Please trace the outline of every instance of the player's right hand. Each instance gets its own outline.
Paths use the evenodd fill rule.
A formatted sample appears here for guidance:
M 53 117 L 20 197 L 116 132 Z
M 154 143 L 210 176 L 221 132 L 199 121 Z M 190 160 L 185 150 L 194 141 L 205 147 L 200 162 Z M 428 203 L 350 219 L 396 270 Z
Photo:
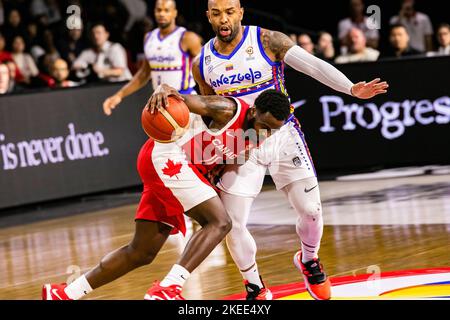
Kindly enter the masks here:
M 182 101 L 185 100 L 179 92 L 174 88 L 166 84 L 160 84 L 155 90 L 152 95 L 149 99 L 145 108 L 152 114 L 154 113 L 155 109 L 166 108 L 168 104 L 168 96 L 172 96 Z
M 116 94 L 106 99 L 103 104 L 103 110 L 106 115 L 109 116 L 111 115 L 113 109 L 115 109 L 117 105 L 121 103 L 122 99 L 119 95 Z

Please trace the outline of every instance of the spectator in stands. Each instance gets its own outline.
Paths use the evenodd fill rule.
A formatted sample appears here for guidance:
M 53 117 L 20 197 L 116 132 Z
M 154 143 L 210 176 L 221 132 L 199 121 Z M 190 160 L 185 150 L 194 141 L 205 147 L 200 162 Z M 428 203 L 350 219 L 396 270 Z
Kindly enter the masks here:
M 10 84 L 10 72 L 8 67 L 6 63 L 2 62 L 0 62 L 0 95 L 6 94 L 9 92 Z
M 335 57 L 335 50 L 333 42 L 333 38 L 331 34 L 323 31 L 319 33 L 319 35 L 318 42 L 316 48 L 316 56 L 320 58 L 329 62 L 334 61 Z
M 145 1 L 141 0 L 119 0 L 121 3 L 126 9 L 128 13 L 128 19 L 124 29 L 125 32 L 129 32 L 132 28 L 136 22 L 140 22 L 141 21 L 146 17 L 147 5 Z
M 3 62 L 7 60 L 12 60 L 12 54 L 8 51 L 5 50 L 6 44 L 6 40 L 2 33 L 0 33 L 0 62 Z
M 51 75 L 54 80 L 54 81 L 51 86 L 53 88 L 62 88 L 75 87 L 81 85 L 81 83 L 76 82 L 69 80 L 68 81 L 69 73 L 70 73 L 68 65 L 66 61 L 62 59 L 58 59 L 53 62 L 51 70 Z
M 356 28 L 352 28 L 347 36 L 348 38 L 347 42 L 349 46 L 349 52 L 338 57 L 337 57 L 335 62 L 338 64 L 358 62 L 376 61 L 380 55 L 379 51 L 373 48 L 367 47 L 367 42 L 364 33 L 360 29 Z
M 25 52 L 25 42 L 22 36 L 17 36 L 13 39 L 12 48 L 12 56 L 16 64 L 20 70 L 23 77 L 23 82 L 30 84 L 32 78 L 37 77 L 39 73 L 39 71 L 31 55 Z
M 93 44 L 92 48 L 83 51 L 73 64 L 72 68 L 77 71 L 85 71 L 91 69 L 99 79 L 111 82 L 125 81 L 131 79 L 131 74 L 128 68 L 127 61 L 127 55 L 125 49 L 118 43 L 113 43 L 109 41 L 109 33 L 103 24 L 95 24 L 91 30 Z M 83 76 L 86 77 L 87 73 Z
M 433 27 L 430 18 L 426 14 L 416 11 L 414 7 L 415 3 L 414 0 L 402 0 L 401 11 L 400 9 L 399 15 L 392 17 L 390 21 L 391 25 L 401 24 L 405 26 L 408 33 L 410 37 L 410 46 L 416 50 L 422 52 L 427 52 L 433 50 L 432 36 L 433 38 Z
M 87 47 L 86 43 L 83 38 L 83 23 L 80 17 L 77 24 L 81 28 L 67 29 L 66 36 L 59 41 L 58 45 L 61 56 L 64 60 L 68 61 L 71 66 L 76 58 L 80 55 L 82 51 L 86 49 Z
M 437 53 L 440 55 L 450 55 L 450 25 L 446 23 L 440 25 L 437 31 L 437 35 L 439 46 Z
M 387 52 L 383 56 L 383 58 L 395 57 L 399 58 L 407 56 L 419 55 L 423 53 L 415 49 L 410 46 L 410 37 L 406 28 L 406 27 L 401 24 L 391 26 L 390 37 L 390 47 Z
M 298 45 L 307 51 L 308 53 L 313 54 L 314 54 L 314 44 L 311 38 L 308 34 L 300 34 L 298 37 Z
M 4 37 L 6 38 L 6 42 L 7 42 L 9 46 L 12 42 L 13 38 L 17 36 L 21 36 L 25 38 L 27 34 L 26 28 L 22 22 L 22 19 L 19 11 L 15 9 L 14 9 L 9 12 L 7 25 L 5 25 L 3 29 Z
M 59 22 L 62 18 L 59 6 L 56 0 L 33 0 L 31 4 L 30 9 L 31 14 L 34 18 L 38 18 L 42 25 L 47 26 Z
M 346 42 L 348 38 L 347 36 L 352 28 L 356 27 L 362 30 L 367 40 L 367 47 L 378 48 L 379 40 L 379 33 L 377 29 L 369 29 L 367 22 L 368 18 L 365 14 L 365 5 L 363 0 L 350 0 L 350 16 L 340 21 L 338 25 L 338 36 L 342 46 L 344 53 L 349 44 Z
M 14 61 L 10 60 L 4 62 L 4 63 L 7 67 L 9 71 L 9 84 L 8 93 L 12 93 L 19 92 L 23 90 L 23 87 L 17 83 L 16 78 L 17 80 L 18 69 Z

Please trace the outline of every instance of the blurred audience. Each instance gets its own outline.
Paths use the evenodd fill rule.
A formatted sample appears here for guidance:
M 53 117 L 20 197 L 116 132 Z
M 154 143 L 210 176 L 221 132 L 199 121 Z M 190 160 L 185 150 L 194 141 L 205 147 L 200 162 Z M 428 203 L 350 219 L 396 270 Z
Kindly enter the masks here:
M 298 37 L 298 45 L 307 51 L 308 53 L 313 54 L 314 54 L 314 44 L 311 38 L 308 34 L 300 34 Z
M 87 48 L 87 45 L 83 37 L 83 26 L 81 18 L 76 22 L 81 28 L 68 29 L 67 28 L 64 37 L 62 37 L 58 43 L 58 48 L 62 58 L 67 61 L 68 61 L 71 66 L 75 60 L 81 53 L 81 52 Z
M 350 0 L 350 16 L 340 21 L 338 25 L 338 36 L 341 42 L 342 50 L 344 53 L 349 44 L 347 43 L 348 39 L 347 35 L 348 35 L 351 29 L 356 27 L 361 30 L 364 34 L 367 40 L 367 46 L 374 48 L 378 48 L 379 40 L 379 33 L 377 29 L 369 29 L 367 22 L 368 18 L 365 14 L 365 5 L 363 0 Z
M 51 86 L 53 88 L 64 88 L 75 87 L 81 85 L 81 83 L 68 80 L 70 72 L 68 65 L 66 61 L 62 59 L 58 59 L 53 62 L 51 69 L 51 75 L 54 81 Z
M 433 27 L 430 18 L 425 14 L 415 10 L 415 0 L 402 0 L 401 9 L 398 15 L 391 18 L 390 23 L 392 25 L 401 24 L 405 26 L 410 38 L 410 46 L 416 50 L 422 52 L 433 51 Z
M 14 61 L 21 72 L 23 77 L 23 81 L 27 84 L 31 84 L 31 79 L 38 76 L 39 71 L 31 55 L 25 52 L 25 42 L 22 36 L 18 35 L 13 39 L 12 48 L 12 56 Z
M 444 23 L 446 24 L 441 24 L 437 30 L 437 37 L 439 45 L 439 47 L 437 53 L 440 55 L 450 55 L 450 24 Z
M 335 58 L 335 50 L 333 42 L 333 38 L 331 34 L 327 32 L 323 31 L 319 33 L 319 35 L 318 42 L 316 48 L 316 56 L 322 59 L 330 62 L 334 60 Z
M 6 94 L 9 92 L 10 86 L 10 72 L 8 67 L 6 63 L 0 61 L 0 95 Z
M 12 56 L 11 52 L 5 50 L 6 48 L 6 40 L 2 33 L 0 33 L 0 62 L 3 62 L 7 60 L 12 60 Z
M 119 0 L 121 3 L 126 9 L 128 13 L 128 19 L 124 28 L 124 32 L 129 32 L 135 24 L 136 23 L 142 21 L 146 16 L 147 9 L 147 5 L 145 1 L 143 0 Z
M 19 36 L 23 36 L 21 37 L 26 38 L 27 34 L 26 26 L 23 24 L 20 12 L 18 10 L 14 9 L 9 12 L 7 22 L 3 28 L 3 34 L 8 44 L 11 44 L 14 37 Z
M 418 55 L 423 53 L 410 46 L 410 37 L 406 28 L 406 27 L 401 24 L 391 26 L 390 37 L 390 47 L 387 52 L 383 56 L 383 58 L 395 57 L 399 58 L 407 56 Z
M 352 28 L 347 36 L 348 39 L 346 41 L 349 47 L 349 51 L 346 53 L 336 58 L 335 62 L 338 64 L 360 62 L 375 61 L 379 58 L 380 54 L 378 50 L 368 47 L 366 38 L 364 34 L 360 29 L 356 28 Z
M 91 28 L 91 33 L 93 45 L 92 48 L 84 50 L 74 62 L 72 68 L 77 71 L 80 71 L 76 74 L 81 78 L 86 78 L 92 75 L 92 72 L 100 79 L 111 82 L 125 81 L 131 79 L 132 75 L 128 68 L 126 50 L 118 43 L 113 43 L 108 40 L 110 35 L 104 24 L 96 24 Z

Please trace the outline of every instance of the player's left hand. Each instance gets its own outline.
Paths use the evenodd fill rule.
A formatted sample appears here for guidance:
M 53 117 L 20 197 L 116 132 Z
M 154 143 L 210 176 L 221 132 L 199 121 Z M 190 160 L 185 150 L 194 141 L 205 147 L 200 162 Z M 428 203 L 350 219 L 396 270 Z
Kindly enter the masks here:
M 369 99 L 377 95 L 387 93 L 387 89 L 389 86 L 387 82 L 380 82 L 381 80 L 382 79 L 378 78 L 368 83 L 364 82 L 360 82 L 354 85 L 351 90 L 352 95 L 358 98 L 363 99 Z
M 154 113 L 155 109 L 164 108 L 168 106 L 168 98 L 169 96 L 173 96 L 178 99 L 182 101 L 184 101 L 184 99 L 180 93 L 175 89 L 166 84 L 162 84 L 157 87 L 147 103 L 146 108 L 152 114 Z

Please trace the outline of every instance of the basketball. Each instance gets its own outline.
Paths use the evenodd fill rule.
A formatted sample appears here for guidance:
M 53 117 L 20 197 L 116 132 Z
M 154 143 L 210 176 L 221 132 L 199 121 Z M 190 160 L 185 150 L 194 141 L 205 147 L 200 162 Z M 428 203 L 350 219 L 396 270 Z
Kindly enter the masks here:
M 165 109 L 157 110 L 152 114 L 145 107 L 142 112 L 142 116 L 141 120 L 143 129 L 150 138 L 162 143 L 169 143 L 177 140 L 184 135 L 188 128 L 189 124 L 189 110 L 187 106 L 184 102 L 173 97 L 169 97 L 168 100 L 169 104 Z

